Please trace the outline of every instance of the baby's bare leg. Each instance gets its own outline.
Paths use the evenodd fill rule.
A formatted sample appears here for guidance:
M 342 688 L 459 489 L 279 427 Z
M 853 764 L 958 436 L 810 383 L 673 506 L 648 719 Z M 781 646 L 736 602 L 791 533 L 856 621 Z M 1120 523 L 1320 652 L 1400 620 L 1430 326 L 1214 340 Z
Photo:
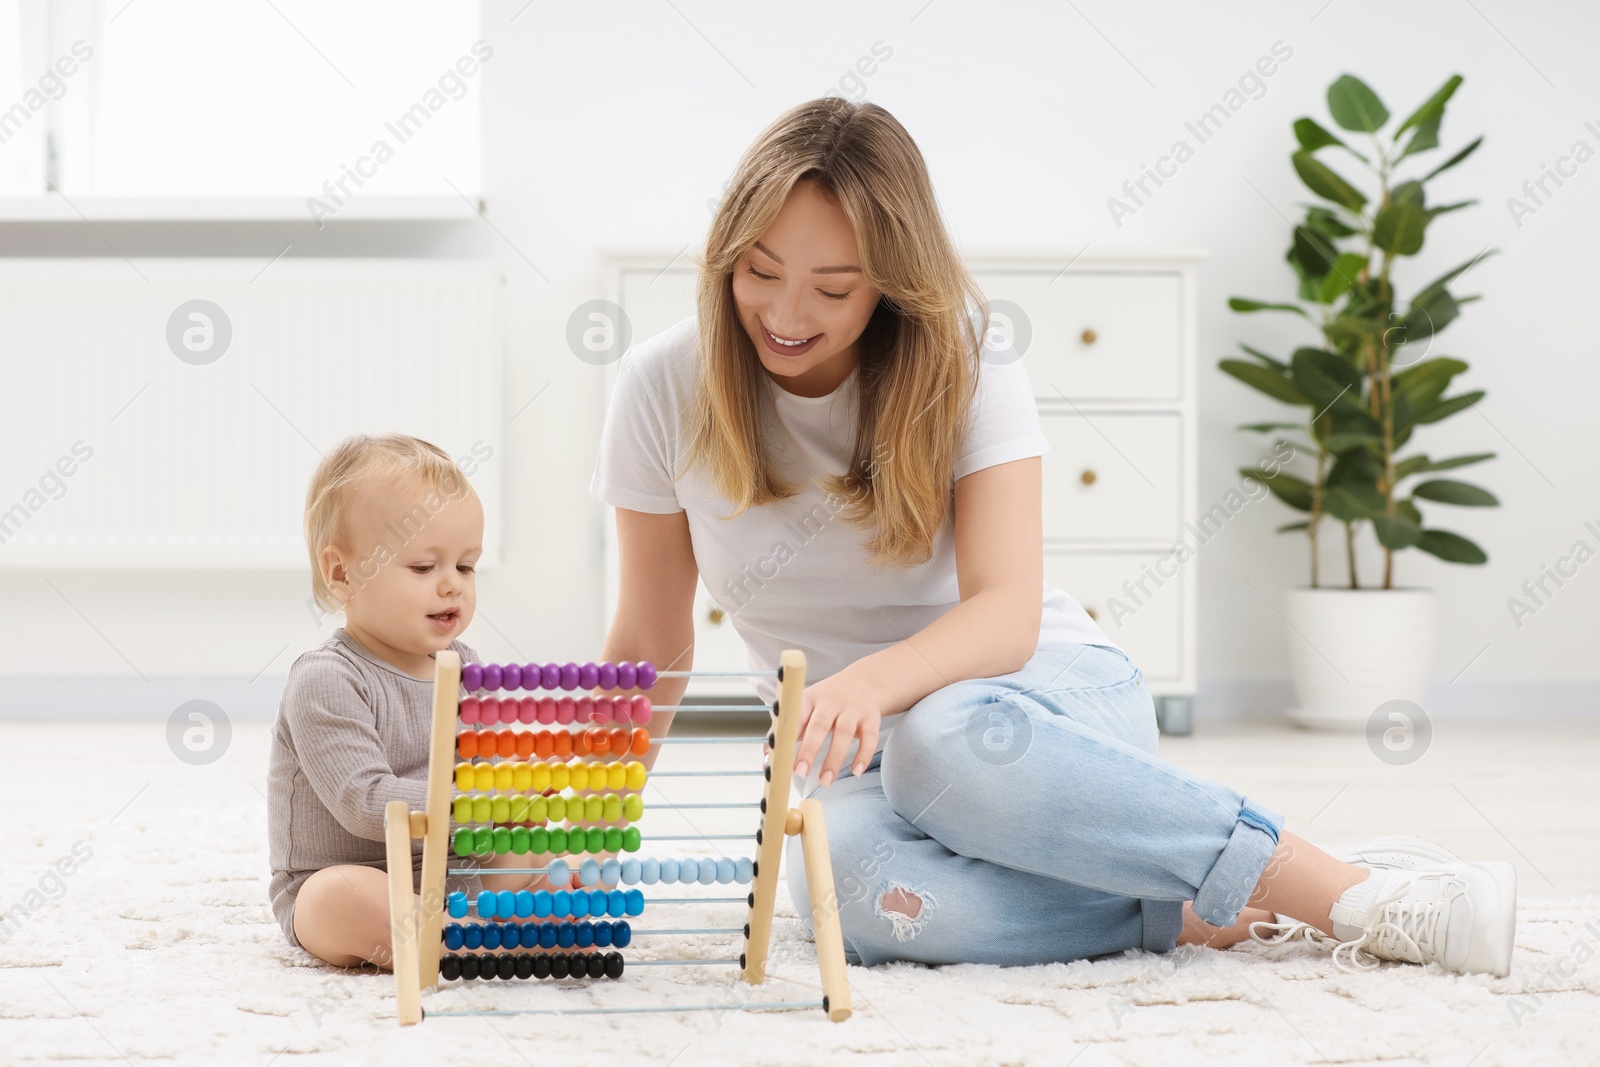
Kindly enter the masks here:
M 293 926 L 296 939 L 309 952 L 336 967 L 353 967 L 369 961 L 386 970 L 390 968 L 391 944 L 387 873 L 382 869 L 360 865 L 335 865 L 318 870 L 305 881 L 294 900 Z

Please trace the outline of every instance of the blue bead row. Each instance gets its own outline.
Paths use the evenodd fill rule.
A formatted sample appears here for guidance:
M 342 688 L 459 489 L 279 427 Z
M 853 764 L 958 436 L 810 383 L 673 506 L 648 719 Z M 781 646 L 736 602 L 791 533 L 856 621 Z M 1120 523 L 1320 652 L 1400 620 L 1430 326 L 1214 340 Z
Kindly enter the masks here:
M 625 947 L 631 942 L 631 928 L 627 920 L 583 922 L 449 923 L 444 927 L 443 942 L 447 950 L 562 948 Z
M 478 894 L 470 909 L 483 919 L 494 919 L 567 917 L 608 916 L 615 918 L 641 915 L 644 907 L 644 897 L 642 891 L 614 889 L 609 892 L 597 889 L 590 891 L 484 891 Z M 453 919 L 469 915 L 469 900 L 464 892 L 456 891 L 446 895 L 446 910 Z

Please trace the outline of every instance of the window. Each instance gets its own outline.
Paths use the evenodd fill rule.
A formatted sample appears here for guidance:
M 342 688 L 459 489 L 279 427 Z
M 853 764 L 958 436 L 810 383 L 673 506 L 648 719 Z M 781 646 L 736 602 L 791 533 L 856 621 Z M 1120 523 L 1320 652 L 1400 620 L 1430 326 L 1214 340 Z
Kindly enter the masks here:
M 321 200 L 333 210 L 356 196 L 475 196 L 479 189 L 479 104 L 494 50 L 480 39 L 478 5 L 469 3 L 283 0 L 238 5 L 190 0 L 0 0 L 0 196 L 38 196 L 55 189 L 66 197 L 286 197 Z

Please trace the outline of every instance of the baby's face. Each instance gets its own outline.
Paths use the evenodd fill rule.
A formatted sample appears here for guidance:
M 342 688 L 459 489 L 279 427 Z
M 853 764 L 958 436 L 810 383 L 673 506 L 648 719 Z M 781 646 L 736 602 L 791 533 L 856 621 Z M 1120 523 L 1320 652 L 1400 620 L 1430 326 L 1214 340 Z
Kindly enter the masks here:
M 427 655 L 447 647 L 470 624 L 475 609 L 475 569 L 482 550 L 483 510 L 475 495 L 464 491 L 464 480 L 454 494 L 435 488 L 412 476 L 373 481 L 355 490 L 347 518 L 344 542 L 338 547 L 345 583 L 341 588 L 348 626 L 406 655 Z

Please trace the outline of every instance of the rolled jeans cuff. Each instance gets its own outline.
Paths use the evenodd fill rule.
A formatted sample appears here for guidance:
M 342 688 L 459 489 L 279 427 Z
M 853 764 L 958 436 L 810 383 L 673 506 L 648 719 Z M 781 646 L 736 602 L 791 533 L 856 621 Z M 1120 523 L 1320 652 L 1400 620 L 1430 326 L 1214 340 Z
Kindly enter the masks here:
M 1241 801 L 1239 816 L 1228 842 L 1197 891 L 1192 907 L 1196 917 L 1213 926 L 1229 926 L 1236 922 L 1276 851 L 1284 816 L 1245 797 Z

